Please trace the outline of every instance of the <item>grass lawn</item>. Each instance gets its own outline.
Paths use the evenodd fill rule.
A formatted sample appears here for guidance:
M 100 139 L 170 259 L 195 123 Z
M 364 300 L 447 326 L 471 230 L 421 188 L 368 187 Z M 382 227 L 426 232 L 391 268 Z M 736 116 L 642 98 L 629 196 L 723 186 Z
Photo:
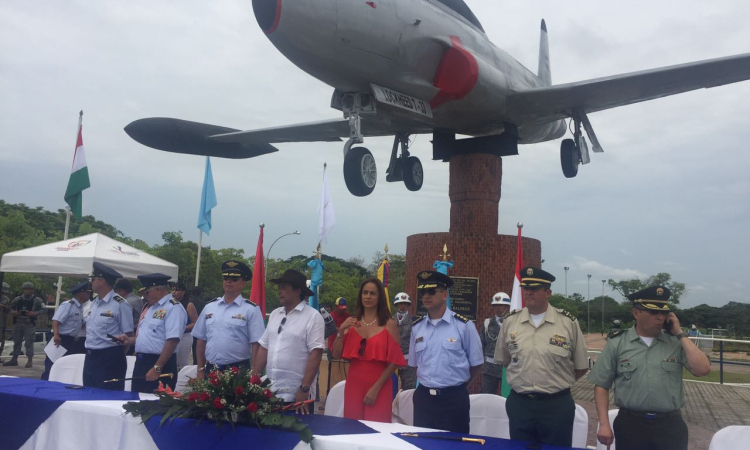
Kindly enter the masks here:
M 739 373 L 727 372 L 725 369 L 724 374 L 724 383 L 750 383 L 750 373 Z M 693 376 L 690 372 L 683 368 L 683 379 L 688 380 L 694 380 L 710 382 L 720 382 L 720 374 L 718 370 L 714 370 L 708 375 L 700 378 Z

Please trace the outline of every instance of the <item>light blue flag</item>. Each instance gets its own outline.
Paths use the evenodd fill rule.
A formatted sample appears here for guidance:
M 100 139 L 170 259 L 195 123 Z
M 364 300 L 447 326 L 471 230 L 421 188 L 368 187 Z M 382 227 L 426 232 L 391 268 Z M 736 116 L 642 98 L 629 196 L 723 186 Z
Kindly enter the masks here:
M 319 307 L 318 288 L 322 285 L 323 277 L 324 263 L 320 259 L 314 258 L 306 265 L 312 269 L 311 278 L 311 283 L 310 288 L 315 295 L 308 300 L 308 305 L 318 311 Z
M 211 167 L 210 158 L 207 156 L 203 188 L 201 198 L 201 203 L 197 227 L 209 236 L 212 225 L 211 220 L 211 210 L 217 205 L 217 201 L 214 186 Z

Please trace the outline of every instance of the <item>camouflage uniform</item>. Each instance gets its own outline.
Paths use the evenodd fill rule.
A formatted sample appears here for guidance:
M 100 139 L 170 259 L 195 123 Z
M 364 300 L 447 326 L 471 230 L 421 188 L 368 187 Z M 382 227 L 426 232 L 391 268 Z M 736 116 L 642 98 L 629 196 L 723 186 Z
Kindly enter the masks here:
M 480 337 L 485 358 L 482 370 L 483 375 L 482 380 L 481 393 L 498 394 L 499 386 L 502 379 L 503 366 L 494 362 L 494 358 L 496 342 L 501 330 L 502 317 L 499 323 L 495 316 L 485 320 L 480 331 Z
M 409 349 L 409 342 L 412 329 L 412 325 L 414 318 L 407 312 L 403 314 L 397 312 L 395 317 L 397 321 L 400 337 L 401 348 L 405 358 L 408 359 Z M 399 376 L 401 383 L 401 390 L 416 389 L 416 367 L 405 366 L 405 367 L 399 369 Z

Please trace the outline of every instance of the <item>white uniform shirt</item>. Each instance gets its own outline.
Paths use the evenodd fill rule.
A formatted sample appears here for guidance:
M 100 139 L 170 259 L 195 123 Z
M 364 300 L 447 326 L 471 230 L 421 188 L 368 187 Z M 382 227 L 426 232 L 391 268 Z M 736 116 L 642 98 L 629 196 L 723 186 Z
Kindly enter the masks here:
M 185 310 L 181 303 L 172 297 L 171 293 L 166 295 L 149 308 L 143 320 L 138 326 L 138 335 L 135 346 L 136 353 L 151 354 L 160 355 L 168 339 L 176 338 L 179 339 L 182 335 L 188 318 Z M 177 352 L 178 348 L 176 346 L 173 353 Z
M 261 315 L 260 308 L 243 297 L 239 296 L 227 305 L 223 297 L 209 303 L 203 309 L 192 331 L 192 336 L 206 341 L 205 358 L 207 363 L 222 365 L 232 364 L 249 360 L 252 352 L 252 344 L 258 341 L 264 332 L 263 319 Z
M 324 349 L 324 321 L 320 313 L 302 301 L 287 315 L 284 307 L 279 307 L 272 312 L 269 318 L 267 327 L 259 342 L 268 352 L 266 369 L 267 375 L 271 382 L 271 390 L 287 402 L 294 401 L 297 392 L 302 382 L 311 352 L 315 349 Z M 316 382 L 312 382 L 311 397 L 315 397 L 314 387 Z M 285 317 L 285 324 L 280 325 Z M 279 334 L 279 326 L 283 327 Z

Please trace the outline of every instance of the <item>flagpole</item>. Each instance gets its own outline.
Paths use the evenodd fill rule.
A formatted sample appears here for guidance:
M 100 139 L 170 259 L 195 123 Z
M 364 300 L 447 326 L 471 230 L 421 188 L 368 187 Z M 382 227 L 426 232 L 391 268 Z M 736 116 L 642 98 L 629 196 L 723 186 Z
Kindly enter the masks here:
M 198 247 L 197 260 L 196 267 L 195 286 L 197 287 L 199 283 L 199 278 L 200 264 L 201 258 L 202 242 L 202 238 L 203 232 L 199 228 L 199 240 Z

